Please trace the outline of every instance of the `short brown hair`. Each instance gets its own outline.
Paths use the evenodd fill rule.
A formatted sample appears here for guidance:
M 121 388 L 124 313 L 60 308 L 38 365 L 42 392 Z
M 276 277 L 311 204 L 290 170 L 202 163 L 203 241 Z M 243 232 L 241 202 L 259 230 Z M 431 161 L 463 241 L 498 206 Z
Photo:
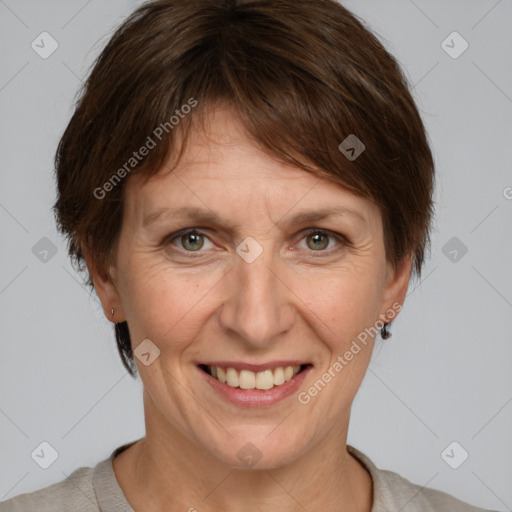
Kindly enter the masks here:
M 332 180 L 379 205 L 383 220 L 386 257 L 397 269 L 404 256 L 413 254 L 415 274 L 420 277 L 426 248 L 430 248 L 430 227 L 433 209 L 434 164 L 425 129 L 400 66 L 358 17 L 334 0 L 156 0 L 141 5 L 117 29 L 97 59 L 83 87 L 73 115 L 61 139 L 55 157 L 58 194 L 54 209 L 59 229 L 67 238 L 70 256 L 80 271 L 85 270 L 82 248 L 86 244 L 97 264 L 105 268 L 113 255 L 121 225 L 124 185 L 131 174 L 143 174 L 145 179 L 156 173 L 169 156 L 178 153 L 178 133 L 185 143 L 193 120 L 203 116 L 207 109 L 220 101 L 231 104 L 251 138 L 276 158 Z M 123 364 L 133 377 L 135 370 L 127 322 L 117 326 L 116 337 Z M 349 159 L 338 147 L 352 133 L 366 146 L 357 159 Z M 139 159 L 138 150 L 150 146 L 150 138 L 156 144 Z M 94 287 L 89 274 L 88 285 Z

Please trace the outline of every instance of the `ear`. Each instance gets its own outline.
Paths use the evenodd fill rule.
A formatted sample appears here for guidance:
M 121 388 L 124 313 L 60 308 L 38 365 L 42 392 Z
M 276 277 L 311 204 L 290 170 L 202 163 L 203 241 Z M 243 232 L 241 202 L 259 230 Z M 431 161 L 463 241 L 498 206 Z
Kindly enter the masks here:
M 115 279 L 114 269 L 112 266 L 105 270 L 99 268 L 91 253 L 87 247 L 82 247 L 82 252 L 94 285 L 95 290 L 101 302 L 105 316 L 110 321 L 114 323 L 125 321 L 125 317 L 121 302 L 117 283 Z M 112 316 L 112 310 L 114 310 L 114 314 Z
M 386 280 L 382 294 L 382 300 L 378 319 L 388 322 L 392 322 L 397 316 L 403 305 L 409 284 L 413 262 L 413 254 L 411 253 L 404 257 L 400 263 L 397 269 L 394 269 L 390 262 L 387 263 Z

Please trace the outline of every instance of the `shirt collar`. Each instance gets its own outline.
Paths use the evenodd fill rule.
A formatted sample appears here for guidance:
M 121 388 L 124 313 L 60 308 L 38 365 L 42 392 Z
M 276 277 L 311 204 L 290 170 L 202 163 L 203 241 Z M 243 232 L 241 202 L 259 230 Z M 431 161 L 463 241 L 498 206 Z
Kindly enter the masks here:
M 397 504 L 393 497 L 393 492 L 386 477 L 387 472 L 380 469 L 364 454 L 355 448 L 347 444 L 347 449 L 348 453 L 354 456 L 365 468 L 371 476 L 373 487 L 373 504 L 370 512 L 387 512 L 390 510 L 394 510 Z
M 113 467 L 113 460 L 115 456 L 133 444 L 138 441 L 133 441 L 116 448 L 112 453 L 109 458 L 100 462 L 95 466 L 93 474 L 93 485 L 101 512 L 135 512 L 127 500 L 116 478 Z

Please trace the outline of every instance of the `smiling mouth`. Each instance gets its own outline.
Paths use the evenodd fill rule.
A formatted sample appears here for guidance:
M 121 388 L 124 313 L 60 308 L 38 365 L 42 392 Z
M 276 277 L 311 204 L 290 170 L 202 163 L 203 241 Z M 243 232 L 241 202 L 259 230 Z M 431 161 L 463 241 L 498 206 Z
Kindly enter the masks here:
M 268 391 L 275 386 L 279 386 L 289 381 L 296 375 L 312 365 L 308 364 L 270 368 L 259 372 L 255 372 L 244 369 L 240 370 L 230 367 L 226 368 L 217 366 L 211 366 L 200 364 L 199 368 L 211 376 L 233 388 L 245 389 L 250 390 L 256 389 L 264 391 Z

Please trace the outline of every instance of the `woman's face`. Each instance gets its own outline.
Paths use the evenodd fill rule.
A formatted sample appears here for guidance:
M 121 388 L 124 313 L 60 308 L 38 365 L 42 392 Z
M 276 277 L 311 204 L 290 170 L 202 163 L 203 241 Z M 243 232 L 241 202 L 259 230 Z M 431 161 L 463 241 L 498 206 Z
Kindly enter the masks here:
M 382 326 L 381 315 L 387 312 L 389 322 L 404 299 L 410 274 L 410 260 L 396 274 L 386 265 L 380 209 L 329 181 L 276 161 L 247 140 L 229 109 L 213 111 L 209 134 L 194 133 L 183 159 L 172 172 L 163 172 L 144 183 L 132 175 L 126 189 L 124 216 L 115 264 L 110 268 L 113 279 L 95 275 L 95 285 L 107 312 L 114 306 L 116 321 L 128 320 L 134 352 L 144 339 L 142 360 L 135 358 L 145 392 L 146 436 L 178 439 L 231 466 L 244 468 L 258 460 L 256 467 L 272 468 L 293 461 L 321 443 L 337 442 L 347 432 L 350 407 L 370 361 L 375 331 L 362 335 L 365 329 Z M 207 373 L 204 365 L 238 370 L 228 370 L 227 383 Z M 290 366 L 308 365 L 290 379 Z M 332 214 L 316 219 L 305 217 L 316 212 Z M 205 217 L 187 216 L 188 209 Z M 187 235 L 178 232 L 193 228 L 197 231 Z M 266 389 L 240 389 L 258 385 Z

